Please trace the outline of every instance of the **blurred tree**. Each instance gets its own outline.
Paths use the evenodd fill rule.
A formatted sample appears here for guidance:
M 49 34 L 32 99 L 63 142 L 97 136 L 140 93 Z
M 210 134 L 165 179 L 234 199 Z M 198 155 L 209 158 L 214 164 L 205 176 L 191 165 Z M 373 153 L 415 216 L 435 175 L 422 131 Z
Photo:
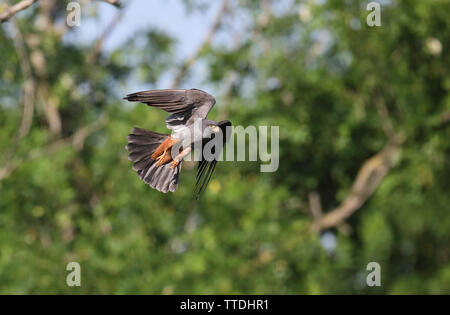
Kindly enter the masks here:
M 224 1 L 200 49 L 183 62 L 174 53 L 176 39 L 160 30 L 147 29 L 110 53 L 103 50 L 103 43 L 122 18 L 127 2 L 96 41 L 84 46 L 65 39 L 76 30 L 65 26 L 67 1 L 43 0 L 12 6 L 0 5 L 1 66 L 0 71 L 0 148 L 0 293 L 253 293 L 450 293 L 449 235 L 450 227 L 449 163 L 450 109 L 449 1 L 441 0 L 422 2 L 401 0 L 382 3 L 381 28 L 366 25 L 367 1 Z M 166 131 L 160 123 L 166 113 L 122 102 L 120 91 L 133 92 L 135 81 L 152 89 L 160 77 L 175 70 L 173 86 L 185 86 L 198 63 L 206 65 L 205 83 L 217 92 L 218 104 L 211 118 L 227 117 L 236 125 L 280 125 L 280 169 L 274 173 L 259 173 L 259 162 L 222 162 L 202 200 L 195 202 L 192 192 L 195 176 L 186 163 L 177 193 L 164 195 L 145 186 L 132 171 L 124 148 L 130 127 L 136 125 L 159 131 Z M 79 261 L 82 271 L 81 287 L 67 287 L 65 266 L 69 261 Z M 366 287 L 366 265 L 373 260 L 381 265 L 381 287 Z M 188 10 L 204 8 L 205 1 L 184 1 Z M 228 39 L 225 43 L 214 40 L 219 33 Z M 85 1 L 81 4 L 96 7 L 97 3 Z

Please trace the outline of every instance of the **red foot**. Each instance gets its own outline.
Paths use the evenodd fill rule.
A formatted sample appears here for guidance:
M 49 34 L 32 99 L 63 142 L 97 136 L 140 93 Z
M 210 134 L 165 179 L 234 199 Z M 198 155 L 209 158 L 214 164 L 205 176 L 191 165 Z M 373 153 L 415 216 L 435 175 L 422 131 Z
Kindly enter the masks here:
M 180 140 L 179 139 L 175 139 L 170 136 L 159 145 L 152 155 L 152 159 L 156 159 L 162 155 L 167 151 L 176 143 Z

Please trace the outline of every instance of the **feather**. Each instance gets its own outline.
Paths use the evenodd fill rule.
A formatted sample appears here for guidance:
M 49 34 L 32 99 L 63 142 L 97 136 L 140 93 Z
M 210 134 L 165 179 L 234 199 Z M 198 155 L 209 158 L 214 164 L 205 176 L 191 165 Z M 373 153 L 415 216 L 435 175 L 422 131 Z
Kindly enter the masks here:
M 128 139 L 128 143 L 125 148 L 130 153 L 128 159 L 133 162 L 133 168 L 142 180 L 151 187 L 165 193 L 169 191 L 176 191 L 178 184 L 178 178 L 181 167 L 181 162 L 176 168 L 172 169 L 170 163 L 160 166 L 156 166 L 156 160 L 151 159 L 151 156 L 158 146 L 167 139 L 170 135 L 162 134 L 139 128 L 133 128 L 127 138 Z
M 195 186 L 194 191 L 197 200 L 208 185 L 211 179 L 215 169 L 221 152 L 223 148 L 219 148 L 218 152 L 210 152 L 214 154 L 213 160 L 209 161 L 203 156 L 203 151 L 206 144 L 215 139 L 215 134 L 209 139 L 204 139 L 202 146 L 202 158 L 198 165 L 198 169 L 197 173 Z M 222 141 L 223 147 L 227 143 L 231 134 L 227 131 L 227 127 L 231 126 L 231 122 L 226 120 L 218 123 L 219 128 L 221 129 L 221 133 L 223 137 Z M 215 151 L 215 146 L 211 149 Z
M 169 129 L 174 129 L 182 125 L 190 125 L 198 118 L 205 119 L 207 115 L 216 102 L 215 98 L 206 92 L 196 89 L 184 90 L 186 89 L 167 89 L 163 90 L 154 90 L 144 91 L 128 94 L 124 99 L 133 102 L 141 102 L 153 107 L 157 107 L 172 114 L 166 118 L 166 124 Z

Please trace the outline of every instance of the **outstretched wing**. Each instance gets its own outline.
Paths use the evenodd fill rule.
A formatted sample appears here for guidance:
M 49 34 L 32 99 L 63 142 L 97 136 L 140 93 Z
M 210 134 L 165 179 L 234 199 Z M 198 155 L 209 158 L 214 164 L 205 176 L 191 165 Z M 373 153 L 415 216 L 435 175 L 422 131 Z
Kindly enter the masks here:
M 227 133 L 227 127 L 232 127 L 231 121 L 225 120 L 218 123 L 219 128 L 221 129 L 221 133 L 217 134 L 223 136 L 222 141 L 223 147 L 216 152 L 212 152 L 213 153 L 213 158 L 210 160 L 204 158 L 203 151 L 205 145 L 211 141 L 217 140 L 215 135 L 208 139 L 204 139 L 202 146 L 202 158 L 198 165 L 198 169 L 196 178 L 196 182 L 194 191 L 197 199 L 199 198 L 201 194 L 206 188 L 209 183 L 218 161 L 218 159 L 223 148 L 228 141 L 230 137 L 231 133 L 229 128 Z M 213 150 L 218 146 L 212 146 Z
M 206 92 L 196 89 L 165 89 L 163 90 L 155 90 L 143 91 L 127 95 L 124 99 L 129 101 L 146 103 L 147 105 L 160 108 L 172 114 L 166 118 L 166 127 L 175 131 L 180 127 L 192 124 L 197 118 L 205 119 L 207 115 L 216 102 L 215 98 Z

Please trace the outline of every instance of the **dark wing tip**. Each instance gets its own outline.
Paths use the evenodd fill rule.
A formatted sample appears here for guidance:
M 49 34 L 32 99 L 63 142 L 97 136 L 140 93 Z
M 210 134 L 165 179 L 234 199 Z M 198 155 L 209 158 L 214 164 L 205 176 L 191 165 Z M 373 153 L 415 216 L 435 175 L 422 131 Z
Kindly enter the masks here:
M 122 98 L 125 100 L 129 101 L 133 101 L 132 98 L 132 94 L 129 94 L 124 97 Z
M 204 103 L 210 103 L 212 104 L 211 107 L 216 103 L 216 99 L 212 95 L 205 91 L 199 89 L 193 88 L 189 90 L 191 92 L 190 95 L 193 101 L 201 104 Z
M 228 120 L 223 120 L 219 122 L 218 121 L 218 126 L 223 127 L 232 126 L 232 123 Z
M 128 94 L 122 99 L 132 102 L 140 101 L 141 100 L 140 93 L 142 92 L 137 92 L 135 93 Z
M 214 160 L 210 162 L 205 161 L 207 160 L 203 160 L 199 163 L 199 167 L 198 169 L 196 182 L 194 190 L 195 198 L 197 200 L 199 199 L 201 195 L 205 190 L 209 183 L 211 179 L 217 164 L 217 160 Z

